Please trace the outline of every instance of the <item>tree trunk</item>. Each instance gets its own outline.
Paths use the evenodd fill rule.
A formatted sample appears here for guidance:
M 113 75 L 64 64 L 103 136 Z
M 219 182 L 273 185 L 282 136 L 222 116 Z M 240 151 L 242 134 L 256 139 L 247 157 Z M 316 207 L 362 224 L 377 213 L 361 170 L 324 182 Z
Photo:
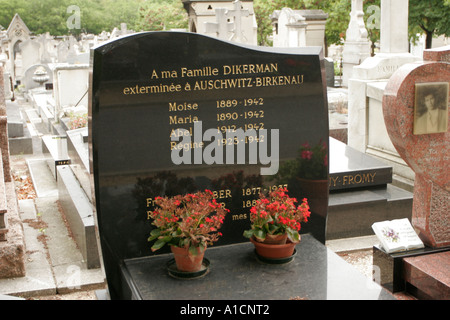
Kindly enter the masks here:
M 430 49 L 432 48 L 433 32 L 431 31 L 426 31 L 426 49 Z

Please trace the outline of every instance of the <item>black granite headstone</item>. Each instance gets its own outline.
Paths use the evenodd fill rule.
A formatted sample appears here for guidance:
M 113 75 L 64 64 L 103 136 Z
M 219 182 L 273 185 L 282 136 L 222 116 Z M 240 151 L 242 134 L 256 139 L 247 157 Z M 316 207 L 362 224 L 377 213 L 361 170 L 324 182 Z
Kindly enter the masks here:
M 320 48 L 311 47 L 280 50 L 242 46 L 191 33 L 154 32 L 138 34 L 113 41 L 94 49 L 91 55 L 93 70 L 91 81 L 90 132 L 92 169 L 95 192 L 96 213 L 105 269 L 112 299 L 122 297 L 119 267 L 124 260 L 152 255 L 147 239 L 152 226 L 147 213 L 153 209 L 153 199 L 158 196 L 171 196 L 207 189 L 213 190 L 218 202 L 223 203 L 230 211 L 221 230 L 223 237 L 215 246 L 246 242 L 242 232 L 249 227 L 249 211 L 259 192 L 286 185 L 291 196 L 301 199 L 306 196 L 311 199 L 311 220 L 302 226 L 302 233 L 310 233 L 324 244 L 328 197 L 328 115 L 324 63 Z M 327 185 L 318 196 L 309 195 L 299 182 L 297 168 L 290 166 L 301 161 L 300 146 L 307 144 L 320 145 L 325 149 L 324 157 L 316 164 L 322 167 L 316 178 Z M 314 196 L 324 205 L 315 206 Z
M 392 168 L 384 163 L 364 153 L 358 151 L 337 140 L 330 138 L 330 156 L 329 179 L 329 191 L 345 191 L 355 189 L 367 188 L 385 186 L 392 182 Z

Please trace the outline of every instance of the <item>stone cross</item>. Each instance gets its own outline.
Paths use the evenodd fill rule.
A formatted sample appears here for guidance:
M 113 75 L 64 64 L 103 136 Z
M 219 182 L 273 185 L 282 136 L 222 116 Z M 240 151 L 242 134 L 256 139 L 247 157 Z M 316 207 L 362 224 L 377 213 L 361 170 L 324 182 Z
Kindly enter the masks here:
M 387 131 L 392 142 L 400 155 L 415 173 L 414 195 L 412 221 L 413 226 L 418 230 L 420 239 L 429 247 L 444 247 L 450 245 L 450 170 L 450 130 L 448 125 L 445 132 L 414 135 L 414 127 L 416 92 L 416 84 L 426 85 L 430 87 L 443 83 L 447 93 L 439 100 L 443 100 L 438 108 L 446 111 L 444 117 L 449 116 L 448 86 L 444 83 L 450 83 L 450 46 L 424 51 L 424 62 L 406 64 L 396 71 L 389 81 L 384 92 L 383 101 L 383 112 Z
M 232 40 L 242 43 L 247 41 L 243 33 L 242 26 L 242 17 L 248 17 L 250 14 L 249 10 L 243 10 L 242 4 L 241 1 L 237 0 L 233 2 L 234 8 L 233 10 L 228 10 L 227 15 L 229 17 L 234 17 L 234 29 L 233 31 L 234 33 L 231 39 Z
M 215 10 L 216 14 L 216 19 L 217 23 L 206 22 L 205 25 L 205 31 L 208 33 L 216 33 L 219 39 L 228 40 L 228 33 L 233 30 L 233 26 L 234 24 L 230 22 L 228 22 L 227 12 L 228 10 L 224 8 L 218 8 Z

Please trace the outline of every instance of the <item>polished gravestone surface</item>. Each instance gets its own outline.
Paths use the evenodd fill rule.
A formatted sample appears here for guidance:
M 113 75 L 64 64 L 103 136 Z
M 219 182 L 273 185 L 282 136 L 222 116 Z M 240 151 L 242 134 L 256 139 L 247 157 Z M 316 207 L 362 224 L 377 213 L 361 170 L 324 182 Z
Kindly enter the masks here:
M 363 188 L 379 186 L 385 186 L 392 182 L 392 167 L 369 155 L 358 151 L 335 139 L 330 138 L 330 191 L 339 190 L 347 190 L 357 188 Z
M 392 167 L 373 157 L 352 148 L 330 137 L 330 161 L 329 188 L 330 192 L 328 205 L 327 226 L 327 240 L 373 235 L 372 224 L 379 221 L 407 218 L 411 219 L 412 205 L 412 193 L 392 185 Z
M 249 211 L 260 191 L 287 186 L 291 197 L 302 199 L 306 195 L 296 175 L 289 171 L 289 161 L 303 161 L 299 152 L 301 145 L 322 146 L 326 151 L 318 162 L 320 170 L 315 179 L 321 181 L 323 188 L 318 192 L 319 206 L 311 205 L 311 219 L 302 228 L 302 233 L 311 233 L 324 244 L 328 198 L 328 113 L 323 55 L 320 47 L 278 49 L 249 47 L 192 33 L 172 32 L 137 33 L 96 47 L 91 54 L 92 62 L 90 120 L 89 132 L 91 165 L 95 190 L 96 213 L 104 263 L 110 294 L 113 299 L 120 299 L 127 288 L 121 281 L 120 267 L 125 260 L 158 255 L 170 250 L 152 253 L 147 238 L 152 227 L 148 212 L 154 210 L 153 199 L 158 196 L 173 196 L 208 189 L 212 190 L 218 201 L 231 211 L 220 230 L 224 235 L 214 247 L 249 242 L 242 234 L 249 226 Z M 253 130 L 258 136 L 232 137 L 227 135 L 239 131 L 247 133 Z M 262 169 L 277 169 L 283 176 L 271 172 L 263 174 Z M 236 155 L 242 146 L 246 157 Z
M 161 255 L 154 257 L 126 260 L 122 269 L 123 280 L 128 283 L 130 289 L 128 299 L 161 300 L 284 300 L 297 298 L 312 300 L 353 300 L 370 300 L 374 299 L 387 300 L 395 299 L 388 291 L 372 281 L 309 235 L 304 235 L 301 242 L 296 248 L 297 252 L 295 258 L 290 263 L 279 265 L 266 264 L 258 260 L 254 252 L 254 246 L 250 243 L 237 244 L 207 249 L 205 256 L 210 262 L 209 272 L 201 278 L 185 280 L 170 276 L 166 264 L 172 259 L 171 255 Z

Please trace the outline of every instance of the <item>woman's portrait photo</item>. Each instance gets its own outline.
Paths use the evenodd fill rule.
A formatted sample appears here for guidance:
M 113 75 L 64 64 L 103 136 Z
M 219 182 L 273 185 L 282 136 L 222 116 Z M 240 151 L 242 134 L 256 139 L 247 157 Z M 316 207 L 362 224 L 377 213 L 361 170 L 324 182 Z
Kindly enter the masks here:
M 448 120 L 449 82 L 437 82 L 435 83 L 417 83 L 415 87 L 416 90 L 415 95 L 415 102 L 414 133 L 415 135 L 447 132 Z

